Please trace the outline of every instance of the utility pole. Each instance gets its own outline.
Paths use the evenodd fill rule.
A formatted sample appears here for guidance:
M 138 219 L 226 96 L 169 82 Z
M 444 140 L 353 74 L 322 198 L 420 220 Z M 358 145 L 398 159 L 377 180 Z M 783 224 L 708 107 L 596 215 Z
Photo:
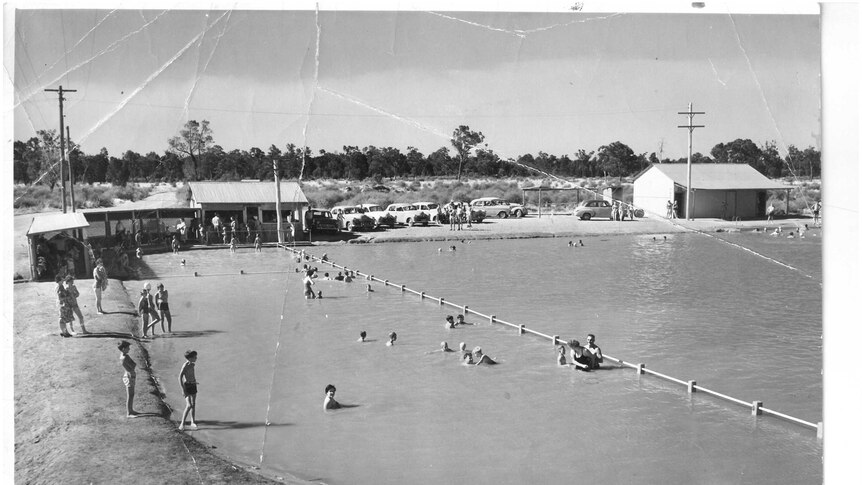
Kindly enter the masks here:
M 685 219 L 690 220 L 691 218 L 691 195 L 692 191 L 691 172 L 692 144 L 692 134 L 694 129 L 697 128 L 706 127 L 703 125 L 693 125 L 693 117 L 697 114 L 705 114 L 705 112 L 696 112 L 692 111 L 692 104 L 691 101 L 688 105 L 688 112 L 678 112 L 678 114 L 688 115 L 689 118 L 688 125 L 681 125 L 677 128 L 687 128 L 689 132 L 688 137 L 688 151 L 687 174 L 686 209 Z
M 65 153 L 64 124 L 63 103 L 64 99 L 63 94 L 65 92 L 76 92 L 76 90 L 64 89 L 61 84 L 58 89 L 46 89 L 43 91 L 52 92 L 58 92 L 59 100 L 60 130 L 60 141 L 61 157 L 60 164 L 61 172 L 60 176 L 62 191 L 62 205 L 63 213 L 66 213 L 66 196 L 65 173 Z
M 282 220 L 281 209 L 281 200 L 280 183 L 278 171 L 278 159 L 273 157 L 273 170 L 276 189 L 276 200 L 275 204 L 277 227 L 277 235 L 278 243 L 283 244 Z
M 69 130 L 69 126 L 67 124 L 66 129 L 66 141 L 68 145 L 68 150 L 69 158 L 68 162 L 70 191 L 71 211 L 75 213 L 75 206 L 74 185 L 73 166 L 72 168 L 71 154 L 73 145 L 71 141 Z

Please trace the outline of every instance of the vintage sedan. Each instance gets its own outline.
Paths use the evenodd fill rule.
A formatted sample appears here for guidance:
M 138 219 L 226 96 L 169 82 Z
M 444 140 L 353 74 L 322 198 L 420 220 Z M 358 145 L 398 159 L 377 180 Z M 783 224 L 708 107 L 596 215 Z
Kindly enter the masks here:
M 575 216 L 582 220 L 589 220 L 597 217 L 610 219 L 612 216 L 612 205 L 606 200 L 595 199 L 591 200 L 584 200 L 575 208 L 574 213 Z
M 361 204 L 360 207 L 365 211 L 364 214 L 372 219 L 375 223 L 376 227 L 385 226 L 392 228 L 397 224 L 397 220 L 395 216 L 384 209 L 381 205 L 368 203 L 370 204 Z
M 385 210 L 396 216 L 397 223 L 412 226 L 416 224 L 428 225 L 430 221 L 430 216 L 421 210 L 416 206 L 412 204 L 402 203 L 395 203 L 389 205 Z
M 476 210 L 480 209 L 485 211 L 487 217 L 507 218 L 510 216 L 521 218 L 527 214 L 527 210 L 523 205 L 509 202 L 499 198 L 493 197 L 485 197 L 471 201 L 470 205 Z
M 338 232 L 339 230 L 338 223 L 329 210 L 314 208 L 310 208 L 305 212 L 304 221 L 305 219 L 304 229 L 306 232 L 313 231 L 327 231 Z
M 374 230 L 376 225 L 375 221 L 364 213 L 364 209 L 358 206 L 336 206 L 331 209 L 331 212 L 338 222 L 340 230 L 349 231 L 369 231 Z
M 441 214 L 443 211 L 439 204 L 432 202 L 414 202 L 413 205 L 429 215 L 431 223 L 440 223 L 439 219 Z

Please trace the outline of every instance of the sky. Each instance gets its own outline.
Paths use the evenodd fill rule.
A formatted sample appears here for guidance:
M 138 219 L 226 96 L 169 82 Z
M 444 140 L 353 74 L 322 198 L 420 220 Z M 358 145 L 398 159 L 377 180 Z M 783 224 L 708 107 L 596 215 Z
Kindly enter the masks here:
M 339 152 L 344 146 L 415 147 L 426 155 L 448 144 L 452 133 L 460 124 L 485 134 L 485 145 L 504 158 L 543 152 L 560 156 L 622 140 L 636 152 L 674 158 L 687 156 L 687 130 L 681 128 L 689 102 L 704 115 L 696 115 L 693 151 L 707 154 L 716 143 L 747 137 L 759 145 L 774 140 L 783 155 L 788 145 L 820 148 L 820 19 L 818 15 L 690 14 L 556 11 L 552 12 L 375 11 L 264 11 L 240 10 L 148 10 L 66 9 L 17 10 L 14 27 L 14 59 L 3 60 L 14 79 L 14 139 L 26 140 L 42 129 L 59 129 L 58 94 L 43 89 L 69 88 L 64 108 L 72 138 L 90 155 L 104 147 L 117 158 L 127 151 L 163 153 L 187 120 L 209 120 L 215 142 L 226 150 L 277 147 L 283 150 L 288 143 Z

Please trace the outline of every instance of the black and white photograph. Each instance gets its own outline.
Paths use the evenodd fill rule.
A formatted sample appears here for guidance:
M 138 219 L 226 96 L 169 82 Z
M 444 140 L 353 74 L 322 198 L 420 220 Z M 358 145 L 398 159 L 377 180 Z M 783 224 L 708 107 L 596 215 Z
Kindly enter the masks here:
M 591 481 L 613 484 L 782 484 L 855 483 L 862 391 L 858 384 L 859 206 L 858 4 L 679 2 L 357 2 L 215 2 L 171 3 L 4 3 L 4 168 L 8 230 L 4 240 L 3 345 L 3 482 L 34 484 L 76 483 L 521 484 Z

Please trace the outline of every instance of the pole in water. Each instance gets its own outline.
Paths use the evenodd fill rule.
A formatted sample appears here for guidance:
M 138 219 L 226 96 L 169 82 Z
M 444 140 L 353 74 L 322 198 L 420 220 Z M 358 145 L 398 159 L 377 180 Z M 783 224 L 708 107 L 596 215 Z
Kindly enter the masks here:
M 689 394 L 696 392 L 696 381 L 693 380 L 689 380 L 687 385 L 687 389 Z
M 525 326 L 524 324 L 520 324 L 519 327 L 519 335 L 523 335 L 525 332 Z
M 636 369 L 636 370 L 639 375 L 644 373 L 645 364 L 641 363 L 638 363 Z
M 751 407 L 753 417 L 755 415 L 760 415 L 762 414 L 762 410 L 763 402 L 761 401 L 753 401 Z

